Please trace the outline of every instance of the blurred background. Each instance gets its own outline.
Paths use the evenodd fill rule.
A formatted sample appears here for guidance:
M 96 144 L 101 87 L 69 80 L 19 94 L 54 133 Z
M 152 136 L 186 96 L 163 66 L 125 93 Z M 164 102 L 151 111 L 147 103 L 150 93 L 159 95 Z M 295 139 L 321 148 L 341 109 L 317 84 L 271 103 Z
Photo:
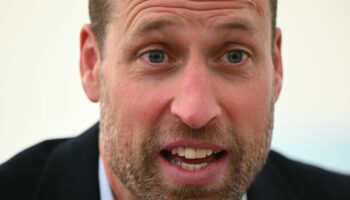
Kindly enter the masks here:
M 54 0 L 14 0 L 10 1 L 0 1 L 0 164 L 20 151 L 45 139 L 74 136 L 82 132 L 98 120 L 99 116 L 98 104 L 90 103 L 84 95 L 79 78 L 79 35 L 81 26 L 88 22 L 88 1 Z M 350 1 L 344 0 L 292 0 L 279 0 L 278 25 L 283 32 L 284 80 L 282 94 L 276 108 L 273 148 L 293 159 L 317 165 L 323 168 L 350 174 L 350 42 Z

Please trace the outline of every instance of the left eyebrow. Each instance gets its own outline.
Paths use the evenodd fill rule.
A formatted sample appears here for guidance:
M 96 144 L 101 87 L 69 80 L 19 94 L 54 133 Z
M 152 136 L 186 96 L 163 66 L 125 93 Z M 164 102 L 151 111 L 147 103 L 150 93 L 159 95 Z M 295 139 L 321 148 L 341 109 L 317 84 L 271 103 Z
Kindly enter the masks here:
M 253 27 L 249 22 L 241 21 L 231 21 L 231 22 L 220 24 L 218 27 L 219 30 L 228 31 L 238 31 L 247 32 L 253 35 L 257 32 L 256 28 Z

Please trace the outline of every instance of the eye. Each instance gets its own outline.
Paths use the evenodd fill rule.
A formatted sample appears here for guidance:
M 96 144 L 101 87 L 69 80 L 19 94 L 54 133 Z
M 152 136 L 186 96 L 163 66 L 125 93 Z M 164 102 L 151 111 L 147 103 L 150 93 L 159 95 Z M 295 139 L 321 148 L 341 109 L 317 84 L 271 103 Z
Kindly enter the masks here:
M 238 64 L 241 63 L 247 59 L 248 57 L 247 53 L 242 50 L 231 50 L 226 52 L 223 59 L 227 62 L 234 64 Z
M 143 54 L 142 58 L 146 60 L 150 63 L 155 64 L 160 64 L 168 60 L 168 57 L 166 53 L 160 50 L 151 50 Z

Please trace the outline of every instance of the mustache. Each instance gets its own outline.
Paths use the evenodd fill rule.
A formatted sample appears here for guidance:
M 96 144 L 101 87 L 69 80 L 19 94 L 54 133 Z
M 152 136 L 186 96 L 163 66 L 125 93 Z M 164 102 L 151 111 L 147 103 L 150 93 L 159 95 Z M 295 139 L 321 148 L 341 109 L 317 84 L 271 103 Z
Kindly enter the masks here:
M 204 142 L 213 143 L 224 147 L 229 148 L 237 147 L 239 142 L 237 137 L 237 131 L 232 128 L 220 123 L 211 123 L 204 126 L 198 129 L 195 129 L 180 121 L 171 123 L 165 124 L 160 125 L 156 127 L 151 131 L 150 138 L 152 140 L 154 140 L 153 144 L 158 143 L 166 143 L 166 142 L 174 139 L 189 140 L 195 140 Z

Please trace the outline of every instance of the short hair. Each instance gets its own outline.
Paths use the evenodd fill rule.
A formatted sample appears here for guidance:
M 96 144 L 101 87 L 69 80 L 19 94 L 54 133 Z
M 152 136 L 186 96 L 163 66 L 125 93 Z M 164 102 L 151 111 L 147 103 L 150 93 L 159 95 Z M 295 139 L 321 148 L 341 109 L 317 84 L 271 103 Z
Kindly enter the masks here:
M 89 15 L 91 22 L 92 30 L 97 41 L 98 46 L 100 50 L 103 50 L 104 46 L 104 41 L 106 32 L 106 28 L 109 22 L 110 18 L 112 0 L 89 0 Z M 269 0 L 270 2 L 270 7 L 272 15 L 272 36 L 274 39 L 275 35 L 275 31 L 277 14 L 277 1 L 279 0 Z
M 89 0 L 89 15 L 91 23 L 91 27 L 96 40 L 97 40 L 98 48 L 103 51 L 104 42 L 106 31 L 107 24 L 108 24 L 110 20 L 111 7 L 111 0 Z

